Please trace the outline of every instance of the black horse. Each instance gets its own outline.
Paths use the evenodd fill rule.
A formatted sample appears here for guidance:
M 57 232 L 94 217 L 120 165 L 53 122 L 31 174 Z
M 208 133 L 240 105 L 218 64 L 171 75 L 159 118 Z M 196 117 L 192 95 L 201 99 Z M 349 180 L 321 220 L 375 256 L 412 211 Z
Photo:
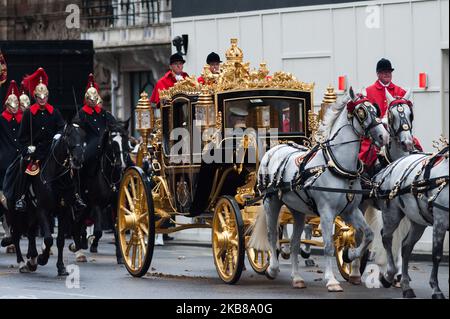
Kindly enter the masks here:
M 128 131 L 129 120 L 124 122 L 117 122 L 107 128 L 102 138 L 101 148 L 102 152 L 98 163 L 88 163 L 95 166 L 94 174 L 82 171 L 81 181 L 83 197 L 88 206 L 84 218 L 94 222 L 94 229 L 90 248 L 90 252 L 95 253 L 98 251 L 98 243 L 103 233 L 103 226 L 105 219 L 109 219 L 110 223 L 114 224 L 116 219 L 117 201 L 119 187 L 124 170 L 131 165 L 131 160 L 129 154 L 131 147 L 129 140 Z M 85 225 L 77 225 L 82 228 L 77 232 L 82 236 L 74 240 L 76 244 L 70 249 L 75 252 L 79 250 L 87 248 Z M 118 263 L 122 263 L 122 259 L 119 248 L 117 244 L 117 233 L 114 231 L 116 246 L 116 257 Z M 86 164 L 83 169 L 91 171 Z
M 44 248 L 41 254 L 37 255 L 35 244 L 36 227 L 30 227 L 29 236 L 29 242 L 35 247 L 31 249 L 30 258 L 37 257 L 37 263 L 40 265 L 46 265 L 48 261 L 53 240 L 51 228 L 51 220 L 56 216 L 58 219 L 58 227 L 57 242 L 58 254 L 57 265 L 58 275 L 63 276 L 68 274 L 65 268 L 63 260 L 63 251 L 65 240 L 65 235 L 68 233 L 70 224 L 78 218 L 77 214 L 72 208 L 74 200 L 75 188 L 74 179 L 83 162 L 85 145 L 85 132 L 76 124 L 67 124 L 64 129 L 62 135 L 58 140 L 54 140 L 48 157 L 42 165 L 40 174 L 32 178 L 31 186 L 30 199 L 34 198 L 35 202 L 34 209 L 34 214 L 27 213 L 35 221 L 39 222 L 44 238 Z M 13 235 L 19 260 L 20 250 L 18 246 L 20 238 L 20 233 L 14 234 L 14 226 L 13 229 Z M 37 265 L 26 263 L 29 268 L 31 264 L 31 271 L 36 270 Z M 36 222 L 31 224 L 35 226 Z

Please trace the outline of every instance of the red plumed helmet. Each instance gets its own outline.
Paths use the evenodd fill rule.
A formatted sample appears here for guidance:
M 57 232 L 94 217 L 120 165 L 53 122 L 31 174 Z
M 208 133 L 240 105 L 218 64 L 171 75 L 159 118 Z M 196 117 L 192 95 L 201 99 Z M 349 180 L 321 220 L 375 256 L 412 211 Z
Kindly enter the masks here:
M 16 111 L 19 106 L 19 98 L 18 100 L 19 94 L 19 90 L 17 84 L 14 80 L 11 80 L 6 96 L 4 103 L 5 108 L 9 108 Z
M 40 67 L 40 68 L 31 75 L 25 76 L 22 82 L 22 84 L 30 93 L 32 92 L 35 97 L 38 97 L 43 98 L 47 96 L 48 96 L 48 76 L 43 68 Z
M 100 91 L 98 84 L 95 82 L 94 75 L 91 73 L 88 78 L 88 82 L 84 98 L 84 101 L 86 104 L 87 100 L 96 101 L 97 104 L 101 104 Z

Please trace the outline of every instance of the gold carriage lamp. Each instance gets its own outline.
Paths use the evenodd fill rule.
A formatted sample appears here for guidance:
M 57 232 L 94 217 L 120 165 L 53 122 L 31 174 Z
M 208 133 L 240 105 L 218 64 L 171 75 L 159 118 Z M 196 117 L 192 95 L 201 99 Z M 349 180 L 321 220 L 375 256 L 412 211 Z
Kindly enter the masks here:
M 153 111 L 148 98 L 148 95 L 145 91 L 141 93 L 140 98 L 137 105 L 135 109 L 136 113 L 136 128 L 140 134 L 142 138 L 142 143 L 139 148 L 137 159 L 137 165 L 141 166 L 144 157 L 148 156 L 148 147 L 147 149 L 148 142 L 148 138 L 154 125 L 154 116 Z
M 208 88 L 203 86 L 200 93 L 198 97 L 198 101 L 196 105 L 196 119 L 200 122 L 202 126 L 209 127 L 213 126 L 215 123 L 215 111 L 213 98 Z

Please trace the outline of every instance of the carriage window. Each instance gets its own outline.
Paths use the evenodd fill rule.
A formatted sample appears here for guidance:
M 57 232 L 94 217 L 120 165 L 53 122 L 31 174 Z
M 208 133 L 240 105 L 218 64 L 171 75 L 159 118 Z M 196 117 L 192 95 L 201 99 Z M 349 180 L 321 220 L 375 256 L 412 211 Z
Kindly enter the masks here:
M 226 125 L 227 128 L 253 128 L 257 130 L 259 128 L 277 128 L 280 133 L 300 132 L 304 132 L 304 101 L 299 99 L 286 99 L 264 98 L 250 98 L 248 99 L 243 99 L 226 101 L 225 107 Z
M 162 113 L 162 129 L 163 139 L 162 143 L 164 148 L 164 153 L 169 154 L 170 147 L 169 143 L 170 133 L 170 121 L 171 123 L 170 114 L 170 107 L 162 107 L 161 111 Z
M 182 100 L 181 101 L 177 101 L 173 103 L 173 128 L 184 128 L 188 129 L 189 125 L 189 105 L 188 101 Z

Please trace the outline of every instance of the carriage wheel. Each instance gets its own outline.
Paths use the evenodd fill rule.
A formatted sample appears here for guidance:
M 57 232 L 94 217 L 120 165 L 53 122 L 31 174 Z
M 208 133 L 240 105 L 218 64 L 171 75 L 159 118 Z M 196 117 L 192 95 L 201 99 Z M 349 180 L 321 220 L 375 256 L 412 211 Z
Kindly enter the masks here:
M 118 234 L 121 253 L 126 267 L 131 276 L 140 277 L 146 274 L 151 263 L 153 253 L 155 236 L 155 221 L 153 201 L 151 194 L 150 181 L 140 167 L 132 167 L 127 169 L 122 179 L 119 192 L 118 215 Z
M 244 265 L 244 254 L 245 248 L 244 235 L 244 225 L 239 207 L 235 199 L 230 196 L 223 196 L 218 201 L 215 207 L 212 229 L 212 241 L 213 255 L 216 269 L 220 277 L 225 283 L 232 284 L 236 283 L 240 278 Z
M 352 269 L 351 263 L 346 263 L 344 260 L 344 250 L 355 247 L 356 243 L 355 238 L 355 230 L 352 226 L 346 225 L 341 221 L 335 223 L 335 237 L 334 239 L 336 260 L 339 271 L 343 278 L 347 281 L 349 280 Z M 363 274 L 368 260 L 369 252 L 368 251 L 361 257 L 360 264 L 360 273 Z
M 250 264 L 253 269 L 257 274 L 264 275 L 267 268 L 268 268 L 270 259 L 270 253 L 267 251 L 260 251 L 253 248 L 247 248 L 246 250 L 247 254 L 247 258 Z

